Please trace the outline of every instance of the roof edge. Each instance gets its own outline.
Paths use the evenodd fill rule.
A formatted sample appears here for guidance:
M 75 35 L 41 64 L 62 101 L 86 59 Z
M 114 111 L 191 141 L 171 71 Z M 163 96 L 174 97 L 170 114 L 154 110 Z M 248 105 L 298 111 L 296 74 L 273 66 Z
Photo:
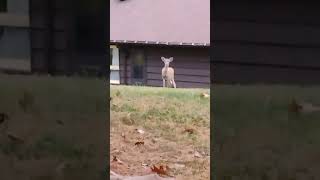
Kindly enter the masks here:
M 204 47 L 210 47 L 210 43 L 194 43 L 176 42 L 169 42 L 151 41 L 141 41 L 123 40 L 110 40 L 110 43 L 121 44 L 126 44 L 149 45 L 160 45 L 177 46 L 187 46 Z

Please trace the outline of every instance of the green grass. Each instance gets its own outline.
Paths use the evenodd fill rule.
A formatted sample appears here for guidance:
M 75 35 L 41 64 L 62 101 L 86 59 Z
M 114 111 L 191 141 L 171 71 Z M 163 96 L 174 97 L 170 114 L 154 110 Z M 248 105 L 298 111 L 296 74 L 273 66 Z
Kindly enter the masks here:
M 19 112 L 23 109 L 19 105 L 19 100 L 23 100 L 24 94 L 27 94 L 27 101 L 33 99 L 34 102 L 28 104 L 30 109 L 34 109 L 35 111 L 50 112 L 91 112 L 89 113 L 98 112 L 104 112 L 108 111 L 105 107 L 106 95 L 104 89 L 105 82 L 99 79 L 72 78 L 60 77 L 48 77 L 26 76 L 12 76 L 0 75 L 0 97 L 1 101 L 0 106 L 0 110 L 8 112 Z
M 156 163 L 164 163 L 173 168 L 174 175 L 181 175 L 181 179 L 209 179 L 209 169 L 204 167 L 210 167 L 209 157 L 205 155 L 200 158 L 194 158 L 193 151 L 198 151 L 209 155 L 210 151 L 209 136 L 210 138 L 210 98 L 202 97 L 201 93 L 209 93 L 209 89 L 190 89 L 153 87 L 133 86 L 126 86 L 120 85 L 118 86 L 111 86 L 111 94 L 112 99 L 110 103 L 111 123 L 111 149 L 127 149 L 125 153 L 116 156 L 122 159 L 126 159 L 131 162 L 130 166 L 139 167 L 141 162 Z M 145 152 L 146 156 L 133 149 L 131 140 L 134 142 L 142 138 L 145 144 L 143 148 Z M 174 163 L 183 163 L 186 167 L 182 169 L 175 169 Z M 146 132 L 141 135 L 134 132 L 133 129 L 142 129 Z M 122 135 L 124 132 L 127 143 L 123 142 Z M 184 131 L 187 129 L 192 131 L 191 133 Z M 135 171 L 130 169 L 129 171 Z
M 301 158 L 309 156 L 306 154 L 297 153 L 307 151 L 313 153 L 310 147 L 316 151 L 320 149 L 320 133 L 319 129 L 320 125 L 320 112 L 296 115 L 288 111 L 288 106 L 292 98 L 320 105 L 320 86 L 308 86 L 304 87 L 300 86 L 262 85 L 215 85 L 213 88 L 213 108 L 214 129 L 213 133 L 214 138 L 212 143 L 214 148 L 218 147 L 214 140 L 221 141 L 220 139 L 227 144 L 224 151 L 229 151 L 224 155 L 217 153 L 216 160 L 219 164 L 217 174 L 218 179 L 229 178 L 233 176 L 241 176 L 246 174 L 253 179 L 266 178 L 266 175 L 270 169 L 275 169 L 278 173 L 283 174 L 287 173 L 280 168 L 287 164 L 295 164 L 292 166 L 301 167 Z M 293 168 L 289 173 L 291 175 L 297 170 Z M 252 171 L 245 172 L 246 167 Z M 285 176 L 280 179 L 290 179 Z M 307 165 L 313 167 L 315 163 Z M 297 156 L 301 157 L 299 162 Z
M 309 87 L 287 86 L 275 86 L 277 85 L 269 86 L 233 86 L 222 85 L 214 87 L 213 103 L 216 104 L 213 108 L 216 127 L 222 129 L 227 129 L 227 127 L 238 129 L 244 127 L 281 127 L 285 129 L 292 130 L 296 129 L 297 127 L 301 130 L 299 135 L 306 135 L 311 133 L 314 135 L 317 131 L 319 125 L 320 127 L 320 121 L 317 120 L 320 118 L 320 113 L 313 113 L 296 116 L 288 112 L 288 105 L 291 99 L 293 98 L 317 104 L 320 104 L 320 87 Z M 318 136 L 320 138 L 320 132 Z
M 9 118 L 8 122 L 8 129 L 5 128 L 5 123 L 0 124 L 0 154 L 12 156 L 25 163 L 24 160 L 45 159 L 58 159 L 64 162 L 68 162 L 74 169 L 84 173 L 77 173 L 85 176 L 85 172 L 91 172 L 97 174 L 97 169 L 101 170 L 106 163 L 101 156 L 102 152 L 107 148 L 105 144 L 107 123 L 106 114 L 109 110 L 106 105 L 107 101 L 106 94 L 109 93 L 104 81 L 100 79 L 69 77 L 24 76 L 6 75 L 0 74 L 0 112 L 8 114 Z M 24 140 L 24 144 L 15 144 L 5 137 L 8 130 Z
M 209 93 L 209 89 L 180 89 L 160 88 L 152 87 L 130 86 L 111 86 L 111 97 L 113 97 L 111 104 L 111 112 L 115 112 L 117 116 L 120 116 L 119 119 L 113 119 L 111 123 L 114 123 L 120 121 L 125 124 L 130 125 L 141 126 L 147 129 L 151 129 L 160 135 L 175 140 L 181 138 L 176 129 L 188 126 L 196 128 L 197 127 L 210 128 L 210 98 L 204 98 L 199 95 L 202 93 Z M 196 136 L 189 136 L 187 137 L 195 142 L 199 140 Z

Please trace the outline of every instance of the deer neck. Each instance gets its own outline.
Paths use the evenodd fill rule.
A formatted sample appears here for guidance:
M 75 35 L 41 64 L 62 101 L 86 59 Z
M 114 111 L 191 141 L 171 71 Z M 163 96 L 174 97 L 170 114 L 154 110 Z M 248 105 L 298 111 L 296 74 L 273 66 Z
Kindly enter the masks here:
M 164 72 L 163 76 L 166 80 L 168 76 L 168 72 L 169 66 L 166 66 L 165 64 L 164 68 Z
M 164 66 L 165 77 L 166 75 L 167 77 L 167 71 L 168 73 L 169 66 Z

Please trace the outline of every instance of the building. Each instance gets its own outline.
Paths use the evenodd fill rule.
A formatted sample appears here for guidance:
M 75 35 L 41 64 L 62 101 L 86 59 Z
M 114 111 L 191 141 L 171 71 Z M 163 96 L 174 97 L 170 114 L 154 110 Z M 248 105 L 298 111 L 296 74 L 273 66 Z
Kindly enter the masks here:
M 215 2 L 214 7 L 212 20 L 214 48 L 213 59 L 214 83 L 268 83 L 291 84 L 316 84 L 320 82 L 320 24 L 318 20 L 320 13 L 316 4 L 311 1 L 307 1 L 303 3 L 294 1 L 247 1 L 225 0 Z
M 14 69 L 22 71 L 31 71 L 31 65 L 30 61 L 31 57 L 31 52 L 29 30 L 30 23 L 29 18 L 29 9 L 28 2 L 24 0 L 12 0 L 8 1 L 4 0 L 0 0 L 0 69 Z
M 110 66 L 111 73 L 110 84 L 126 84 L 130 85 L 139 84 L 150 86 L 162 86 L 161 70 L 163 66 L 161 56 L 175 58 L 171 64 L 175 71 L 175 80 L 178 88 L 206 88 L 210 87 L 210 0 L 205 0 L 200 2 L 197 0 L 179 0 L 175 1 L 169 0 L 141 0 L 137 1 L 133 0 L 127 0 L 123 1 L 117 0 L 110 0 L 110 53 L 111 51 Z
M 12 72 L 62 74 L 71 75 L 81 73 L 96 75 L 106 74 L 107 70 L 106 64 L 108 56 L 105 46 L 107 39 L 107 29 L 108 25 L 102 22 L 107 18 L 107 5 L 105 1 L 101 0 L 86 1 L 86 0 L 69 1 L 59 0 L 0 0 L 0 71 Z

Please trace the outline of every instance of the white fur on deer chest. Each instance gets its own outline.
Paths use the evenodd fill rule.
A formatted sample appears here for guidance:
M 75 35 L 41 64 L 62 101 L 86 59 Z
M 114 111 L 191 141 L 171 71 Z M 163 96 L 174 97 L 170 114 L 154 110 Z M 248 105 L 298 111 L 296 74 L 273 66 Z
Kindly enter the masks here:
M 174 79 L 174 69 L 170 67 L 169 68 L 165 69 L 167 68 L 162 68 L 162 78 L 164 78 L 166 80 L 170 80 Z

